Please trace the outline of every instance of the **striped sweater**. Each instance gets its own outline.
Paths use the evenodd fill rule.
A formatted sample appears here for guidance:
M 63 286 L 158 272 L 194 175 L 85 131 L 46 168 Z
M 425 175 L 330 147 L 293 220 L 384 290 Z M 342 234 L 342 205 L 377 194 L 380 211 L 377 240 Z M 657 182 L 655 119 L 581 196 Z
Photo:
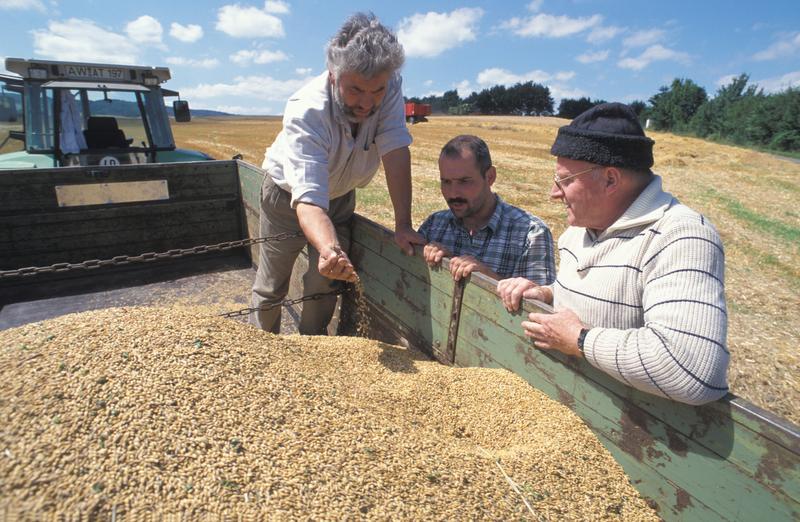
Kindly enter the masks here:
M 570 308 L 591 328 L 584 342 L 584 354 L 589 363 L 624 383 L 646 392 L 689 404 L 701 404 L 721 398 L 727 393 L 727 368 L 730 356 L 726 346 L 727 316 L 724 288 L 724 252 L 718 233 L 710 222 L 662 190 L 661 178 L 656 176 L 620 219 L 598 236 L 582 227 L 569 227 L 559 239 L 560 265 L 553 291 L 555 309 Z

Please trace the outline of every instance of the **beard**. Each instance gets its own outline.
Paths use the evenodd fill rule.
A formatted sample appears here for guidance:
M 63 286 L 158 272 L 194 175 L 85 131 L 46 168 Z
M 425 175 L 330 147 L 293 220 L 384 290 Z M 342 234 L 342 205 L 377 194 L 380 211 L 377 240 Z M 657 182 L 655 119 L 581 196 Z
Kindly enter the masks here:
M 345 116 L 348 121 L 352 123 L 359 123 L 375 114 L 379 107 L 378 105 L 374 106 L 366 116 L 361 117 L 357 115 L 352 107 L 345 104 L 340 95 L 338 85 L 332 83 L 331 88 L 333 101 Z

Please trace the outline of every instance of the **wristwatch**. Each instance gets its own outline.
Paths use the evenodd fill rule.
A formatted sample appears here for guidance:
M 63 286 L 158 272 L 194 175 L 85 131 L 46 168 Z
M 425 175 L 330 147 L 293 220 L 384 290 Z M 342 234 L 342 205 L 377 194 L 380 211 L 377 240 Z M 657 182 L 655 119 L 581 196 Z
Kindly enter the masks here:
M 586 337 L 590 330 L 586 328 L 582 328 L 580 332 L 577 340 L 577 344 L 578 348 L 582 355 L 584 352 L 584 345 Z

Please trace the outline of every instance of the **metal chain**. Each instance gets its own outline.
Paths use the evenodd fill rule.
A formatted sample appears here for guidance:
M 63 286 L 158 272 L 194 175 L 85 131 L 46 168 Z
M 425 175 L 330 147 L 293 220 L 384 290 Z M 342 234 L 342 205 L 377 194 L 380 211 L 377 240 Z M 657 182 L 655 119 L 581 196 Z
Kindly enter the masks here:
M 225 317 L 229 318 L 247 315 L 253 312 L 261 311 L 265 311 L 282 306 L 289 306 L 303 302 L 320 299 L 326 296 L 334 296 L 342 294 L 348 291 L 347 285 L 343 285 L 340 289 L 331 292 L 317 293 L 294 299 L 281 301 L 281 302 L 269 305 L 262 305 L 261 307 L 253 308 L 246 308 L 230 312 L 219 314 L 220 317 Z
M 303 236 L 301 232 L 295 233 L 283 233 L 272 236 L 232 241 L 209 245 L 201 245 L 184 249 L 173 249 L 163 252 L 150 252 L 132 256 L 118 256 L 108 259 L 100 260 L 96 259 L 88 260 L 78 263 L 56 263 L 50 266 L 36 267 L 26 267 L 13 270 L 0 271 L 0 280 L 15 277 L 23 277 L 47 273 L 63 272 L 81 269 L 92 269 L 109 266 L 125 265 L 134 262 L 148 262 L 166 259 L 175 259 L 189 255 L 202 254 L 227 250 L 273 241 L 287 240 Z

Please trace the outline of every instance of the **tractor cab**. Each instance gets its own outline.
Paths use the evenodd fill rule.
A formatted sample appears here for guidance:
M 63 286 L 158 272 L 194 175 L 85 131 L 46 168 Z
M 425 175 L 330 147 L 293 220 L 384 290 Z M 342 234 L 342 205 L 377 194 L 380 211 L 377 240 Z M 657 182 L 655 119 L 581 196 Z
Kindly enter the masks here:
M 176 149 L 164 97 L 179 94 L 161 87 L 171 76 L 168 68 L 63 62 L 6 58 L 6 69 L 19 76 L 0 75 L 0 169 L 47 167 L 135 164 L 211 160 L 205 153 Z M 178 100 L 172 104 L 176 122 L 190 121 L 190 114 L 187 102 Z

